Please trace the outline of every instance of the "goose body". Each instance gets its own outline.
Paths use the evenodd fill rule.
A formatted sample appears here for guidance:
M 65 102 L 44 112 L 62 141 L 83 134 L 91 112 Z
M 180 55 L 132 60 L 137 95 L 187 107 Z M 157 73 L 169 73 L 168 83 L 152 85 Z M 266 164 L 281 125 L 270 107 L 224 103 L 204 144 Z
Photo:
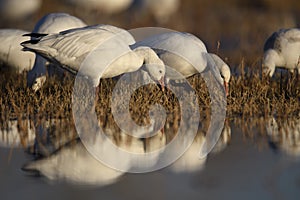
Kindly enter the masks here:
M 273 33 L 266 41 L 264 47 L 264 51 L 263 66 L 264 72 L 268 74 L 271 78 L 273 76 L 276 67 L 280 67 L 285 68 L 292 72 L 296 70 L 300 73 L 300 29 L 296 28 L 289 29 L 281 29 L 278 31 Z
M 151 77 L 155 80 L 159 80 L 163 79 L 165 71 L 163 62 L 158 57 L 152 49 L 148 47 L 142 47 L 132 48 L 128 45 L 135 42 L 132 36 L 126 31 L 122 29 L 108 25 L 98 25 L 68 30 L 58 33 L 60 34 L 39 35 L 31 40 L 21 44 L 27 49 L 40 55 L 54 63 L 58 64 L 65 69 L 75 74 L 78 72 L 82 64 L 88 67 L 81 71 L 82 75 L 88 77 L 92 82 L 95 87 L 99 84 L 100 77 L 105 78 L 110 78 L 125 73 L 135 71 L 141 67 L 144 63 L 149 64 L 156 64 L 156 68 L 145 66 Z
M 137 45 L 148 46 L 154 49 L 167 66 L 173 68 L 180 73 L 185 77 L 188 77 L 198 72 L 203 72 L 207 63 L 206 55 L 208 51 L 202 41 L 195 40 L 193 35 L 186 33 L 174 32 L 170 32 L 152 36 L 141 41 L 137 43 Z M 175 79 L 179 76 L 167 73 L 167 77 L 171 79 Z
M 74 16 L 72 16 L 66 13 L 51 13 L 44 16 L 38 21 L 33 30 L 33 33 L 41 33 L 45 34 L 54 33 L 58 33 L 61 31 L 68 29 L 77 28 L 86 26 L 86 25 L 83 21 L 78 18 Z M 43 85 L 46 80 L 47 69 L 48 67 L 48 74 L 51 74 L 54 70 L 56 74 L 57 72 L 57 68 L 53 70 L 54 65 L 48 65 L 46 59 L 42 57 L 39 55 L 37 55 L 35 60 L 34 65 L 32 70 L 28 72 L 27 79 L 27 85 L 35 91 L 36 91 Z
M 42 17 L 36 24 L 32 32 L 37 33 L 58 33 L 64 30 L 75 28 L 83 27 L 87 24 L 80 19 L 74 16 L 70 15 L 66 13 L 51 13 Z
M 26 52 L 22 51 L 22 46 L 19 44 L 24 41 L 30 39 L 30 37 L 25 37 L 21 36 L 29 32 L 26 31 L 17 29 L 0 29 L 0 38 L 1 42 L 0 51 L 0 63 L 2 63 L 6 66 L 11 70 L 19 72 L 32 69 L 32 68 L 34 64 L 35 57 L 34 53 L 30 52 Z
M 169 79 L 182 79 L 182 77 L 188 77 L 194 75 L 194 74 L 203 72 L 207 67 L 217 67 L 220 73 L 216 75 L 217 78 L 220 83 L 225 86 L 227 92 L 228 85 L 230 78 L 230 69 L 228 65 L 220 58 L 217 55 L 208 53 L 205 45 L 200 39 L 193 35 L 188 33 L 178 32 L 169 32 L 152 36 L 141 41 L 136 44 L 139 45 L 148 46 L 153 48 L 166 65 L 166 73 L 167 83 Z M 178 72 L 183 76 L 179 76 L 177 72 Z M 220 75 L 221 75 L 225 78 L 223 80 Z

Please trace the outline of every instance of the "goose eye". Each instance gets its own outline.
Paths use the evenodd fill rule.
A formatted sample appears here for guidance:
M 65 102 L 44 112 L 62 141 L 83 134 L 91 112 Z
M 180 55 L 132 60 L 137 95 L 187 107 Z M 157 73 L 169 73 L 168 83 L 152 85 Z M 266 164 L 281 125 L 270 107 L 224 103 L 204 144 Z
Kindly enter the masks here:
M 162 70 L 159 70 L 159 73 L 162 73 Z

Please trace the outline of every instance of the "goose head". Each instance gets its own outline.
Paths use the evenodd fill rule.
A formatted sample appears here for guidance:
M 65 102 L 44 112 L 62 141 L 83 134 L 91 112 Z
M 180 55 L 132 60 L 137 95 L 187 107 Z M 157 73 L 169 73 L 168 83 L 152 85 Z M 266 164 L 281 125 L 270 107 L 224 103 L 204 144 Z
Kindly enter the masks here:
M 162 90 L 163 90 L 165 83 L 164 85 L 165 73 L 165 67 L 164 62 L 158 57 L 159 56 L 155 53 L 156 52 L 149 47 L 141 46 L 134 49 L 134 53 L 135 51 L 143 60 L 144 69 L 147 71 L 152 80 L 156 81 L 162 86 Z
M 226 96 L 228 96 L 229 92 L 229 83 L 231 75 L 230 67 L 218 56 L 216 54 L 210 53 L 209 54 L 213 60 L 219 70 L 221 76 L 223 81 L 224 89 L 225 87 Z
M 223 85 L 224 83 L 225 93 L 226 91 L 226 96 L 228 96 L 229 92 L 229 83 L 231 75 L 230 69 L 228 65 L 226 64 L 224 65 L 222 65 L 220 71 L 221 77 L 222 77 L 224 81 Z
M 262 64 L 263 74 L 266 74 L 272 77 L 275 71 L 276 66 L 283 66 L 285 65 L 285 61 L 284 60 L 277 51 L 273 49 L 268 49 L 264 54 L 263 60 Z

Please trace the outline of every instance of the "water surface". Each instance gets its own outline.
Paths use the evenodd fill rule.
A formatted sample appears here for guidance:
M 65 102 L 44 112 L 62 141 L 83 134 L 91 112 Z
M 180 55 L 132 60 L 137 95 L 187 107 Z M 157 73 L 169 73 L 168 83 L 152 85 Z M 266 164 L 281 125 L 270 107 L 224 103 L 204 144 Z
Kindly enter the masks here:
M 157 171 L 139 174 L 125 173 L 111 169 L 95 160 L 85 149 L 79 141 L 74 139 L 70 145 L 69 139 L 65 139 L 58 143 L 57 139 L 41 137 L 37 145 L 37 138 L 30 136 L 31 132 L 29 130 L 26 147 L 17 140 L 13 142 L 4 142 L 5 134 L 13 134 L 13 132 L 1 132 L 1 143 L 0 154 L 1 158 L 0 167 L 1 199 L 68 199 L 81 199 L 85 198 L 92 199 L 211 199 L 298 199 L 300 195 L 300 155 L 297 151 L 300 147 L 298 121 L 289 124 L 272 118 L 252 127 L 231 122 L 226 127 L 213 151 L 205 158 L 201 160 L 197 157 L 199 150 L 198 146 L 202 138 L 198 136 L 187 152 L 176 162 L 172 165 Z M 159 142 L 167 142 L 163 140 L 154 140 L 147 143 L 138 140 L 124 143 L 120 139 L 119 144 L 125 148 L 133 149 L 132 145 L 143 145 L 141 149 L 135 148 L 136 151 L 144 151 L 154 145 L 159 146 Z M 37 162 L 32 160 L 42 157 L 41 166 L 48 168 L 42 174 L 28 172 L 21 169 L 25 164 Z M 58 132 L 64 128 L 49 129 L 49 124 L 41 129 L 34 128 L 35 135 L 48 134 L 52 132 Z M 32 155 L 39 151 L 40 155 Z M 68 168 L 68 173 L 62 171 Z

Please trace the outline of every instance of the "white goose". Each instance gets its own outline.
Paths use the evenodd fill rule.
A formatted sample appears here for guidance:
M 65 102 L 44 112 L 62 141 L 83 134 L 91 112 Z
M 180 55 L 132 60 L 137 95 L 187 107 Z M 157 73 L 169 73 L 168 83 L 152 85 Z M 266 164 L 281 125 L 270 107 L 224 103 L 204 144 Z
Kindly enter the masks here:
M 22 51 L 22 46 L 20 46 L 20 43 L 26 40 L 30 39 L 30 37 L 23 37 L 21 36 L 29 32 L 26 31 L 17 29 L 0 29 L 0 38 L 1 42 L 0 49 L 0 63 L 2 63 L 11 70 L 19 72 L 32 69 L 34 63 L 35 55 L 35 54 L 31 52 L 26 52 Z
M 61 31 L 74 28 L 78 28 L 86 26 L 86 24 L 81 20 L 76 17 L 70 15 L 66 13 L 51 13 L 44 16 L 38 21 L 33 30 L 33 33 L 41 33 L 45 34 L 52 33 L 58 33 Z M 27 77 L 27 85 L 35 91 L 36 91 L 42 87 L 46 80 L 47 68 L 46 70 L 47 63 L 45 59 L 39 55 L 37 55 L 35 61 L 34 65 L 32 70 L 28 72 Z M 48 66 L 48 70 L 52 70 L 52 66 Z
M 300 29 L 296 28 L 289 29 L 281 29 L 278 31 L 273 33 L 266 41 L 264 47 L 263 69 L 265 73 L 266 73 L 271 77 L 273 76 L 276 67 L 280 67 L 285 68 L 292 72 L 297 69 L 299 75 L 300 73 Z
M 103 78 L 108 78 L 120 75 L 121 74 L 138 70 L 141 67 L 145 64 L 145 69 L 153 80 L 158 81 L 163 85 L 165 71 L 164 64 L 150 47 L 143 47 L 131 48 L 128 44 L 135 42 L 131 35 L 125 30 L 107 25 L 97 25 L 76 29 L 72 29 L 55 34 L 44 35 L 42 34 L 32 34 L 37 37 L 29 41 L 21 43 L 24 49 L 32 51 L 59 65 L 65 69 L 75 74 L 79 71 L 80 68 L 83 63 L 88 67 L 80 71 L 82 75 L 90 79 L 94 87 L 98 86 L 100 77 Z M 148 64 L 155 64 L 156 68 L 152 66 Z
M 179 72 L 182 76 L 187 77 L 194 75 L 194 74 L 203 72 L 207 68 L 205 67 L 213 68 L 216 66 L 220 72 L 217 76 L 218 81 L 225 87 L 226 94 L 228 94 L 228 86 L 230 78 L 230 69 L 228 65 L 220 58 L 216 55 L 208 53 L 206 48 L 204 44 L 200 39 L 193 35 L 188 33 L 178 32 L 168 32 L 149 37 L 137 43 L 136 46 L 142 45 L 143 46 L 148 46 L 155 50 L 161 59 L 168 67 L 173 68 L 176 72 L 167 68 L 166 69 L 166 75 L 167 83 L 171 79 L 181 79 L 183 78 L 176 73 Z M 220 75 L 220 74 L 225 78 L 223 80 Z

